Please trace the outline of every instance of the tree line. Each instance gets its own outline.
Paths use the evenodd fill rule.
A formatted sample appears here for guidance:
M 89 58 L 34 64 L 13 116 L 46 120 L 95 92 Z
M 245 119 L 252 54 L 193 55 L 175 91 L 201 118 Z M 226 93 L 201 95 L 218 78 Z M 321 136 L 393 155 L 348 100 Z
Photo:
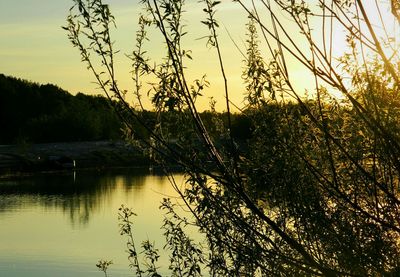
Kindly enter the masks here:
M 123 135 L 123 127 L 116 111 L 108 99 L 100 95 L 88 95 L 80 92 L 74 96 L 61 88 L 51 84 L 42 85 L 13 77 L 0 74 L 0 144 L 13 144 L 23 141 L 35 143 L 79 141 L 86 141 L 122 139 Z M 250 121 L 247 117 L 237 113 L 234 117 L 232 127 L 234 136 L 240 140 L 244 140 L 251 135 L 251 126 Z M 209 129 L 215 136 L 219 136 L 218 121 L 223 125 L 227 124 L 223 113 L 214 113 L 206 110 L 201 115 Z M 151 129 L 155 129 L 156 115 L 155 111 L 141 111 L 141 115 Z M 178 129 L 176 117 L 173 112 L 165 113 L 171 134 Z M 136 131 L 141 137 L 148 138 L 149 134 L 140 125 L 132 123 L 135 127 Z M 177 137 L 177 133 L 172 136 Z
M 0 144 L 13 144 L 23 141 L 39 143 L 49 142 L 86 141 L 94 140 L 117 139 L 121 137 L 121 124 L 116 113 L 107 99 L 101 96 L 86 95 L 81 92 L 74 96 L 62 89 L 52 84 L 47 84 L 43 85 L 7 76 L 0 74 Z

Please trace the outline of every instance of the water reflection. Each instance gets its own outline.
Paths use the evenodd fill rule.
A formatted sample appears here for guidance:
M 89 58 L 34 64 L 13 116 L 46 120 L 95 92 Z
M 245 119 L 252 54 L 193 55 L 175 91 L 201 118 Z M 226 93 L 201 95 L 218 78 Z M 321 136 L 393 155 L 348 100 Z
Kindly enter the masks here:
M 0 180 L 0 276 L 15 277 L 23 276 L 38 277 L 55 276 L 94 277 L 100 275 L 95 265 L 99 259 L 110 259 L 114 262 L 111 273 L 113 277 L 131 276 L 125 251 L 126 241 L 119 234 L 117 216 L 118 209 L 122 203 L 133 208 L 138 215 L 134 220 L 134 232 L 138 242 L 148 239 L 154 240 L 161 252 L 165 242 L 161 228 L 163 215 L 158 208 L 160 201 L 165 195 L 176 196 L 167 179 L 159 175 L 148 175 L 148 171 L 126 170 L 76 172 L 75 178 L 72 172 L 66 174 L 33 176 L 17 180 Z M 166 259 L 160 262 L 160 266 L 168 269 L 168 255 L 163 255 Z M 176 175 L 177 180 L 183 181 L 182 176 Z
M 62 174 L 52 175 L 40 175 L 16 180 L 0 181 L 0 214 L 8 211 L 22 210 L 34 206 L 39 206 L 43 207 L 47 210 L 60 209 L 69 217 L 71 225 L 75 227 L 83 227 L 88 224 L 93 214 L 99 211 L 100 207 L 108 206 L 116 190 L 121 190 L 128 194 L 135 190 L 135 197 L 141 197 L 142 189 L 149 177 L 148 172 L 144 170 L 132 169 L 123 169 L 125 170 L 93 172 L 95 171 L 70 172 Z

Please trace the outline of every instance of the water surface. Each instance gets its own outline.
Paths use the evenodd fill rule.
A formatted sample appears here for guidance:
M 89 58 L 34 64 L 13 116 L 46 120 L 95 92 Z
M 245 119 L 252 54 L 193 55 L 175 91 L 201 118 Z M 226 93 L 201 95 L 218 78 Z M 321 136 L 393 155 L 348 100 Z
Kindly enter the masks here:
M 112 277 L 133 275 L 129 268 L 125 250 L 125 239 L 119 235 L 117 216 L 118 208 L 123 204 L 133 208 L 138 215 L 135 219 L 134 229 L 138 244 L 143 240 L 148 239 L 155 241 L 158 249 L 162 250 L 164 242 L 161 229 L 163 214 L 158 208 L 163 197 L 176 197 L 176 193 L 171 187 L 166 177 L 151 174 L 131 169 L 132 170 L 72 172 L 62 174 L 34 176 L 16 180 L 0 180 L 0 276 L 9 277 L 30 276 L 34 277 L 73 276 L 78 277 L 103 276 L 95 266 L 99 259 L 106 259 L 114 261 L 109 272 Z M 167 267 L 165 258 L 160 265 L 165 269 Z M 183 180 L 182 176 L 176 175 L 179 183 Z

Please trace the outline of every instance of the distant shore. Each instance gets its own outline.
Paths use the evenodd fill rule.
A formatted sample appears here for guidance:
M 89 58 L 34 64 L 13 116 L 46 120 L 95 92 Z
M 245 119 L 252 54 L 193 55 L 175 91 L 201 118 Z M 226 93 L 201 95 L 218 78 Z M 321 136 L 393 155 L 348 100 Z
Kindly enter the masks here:
M 0 145 L 0 176 L 11 176 L 15 175 L 39 172 L 57 171 L 62 170 L 100 168 L 127 167 L 149 167 L 151 164 L 149 158 L 145 156 L 139 148 L 126 143 L 122 141 L 92 141 L 90 142 L 73 142 L 51 143 L 35 144 L 13 145 Z

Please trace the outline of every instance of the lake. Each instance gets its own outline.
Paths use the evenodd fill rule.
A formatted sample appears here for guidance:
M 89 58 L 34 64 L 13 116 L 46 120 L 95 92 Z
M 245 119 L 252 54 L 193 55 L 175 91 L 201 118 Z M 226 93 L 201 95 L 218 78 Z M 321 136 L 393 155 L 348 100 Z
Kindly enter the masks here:
M 0 180 L 0 276 L 8 277 L 25 276 L 35 277 L 72 276 L 76 277 L 105 276 L 95 266 L 98 260 L 105 259 L 114 261 L 109 270 L 110 277 L 135 275 L 129 268 L 125 247 L 126 239 L 120 236 L 117 217 L 119 207 L 123 204 L 132 208 L 138 216 L 134 218 L 134 230 L 137 246 L 145 239 L 156 242 L 156 247 L 163 253 L 164 240 L 161 229 L 163 214 L 159 209 L 160 201 L 165 197 L 176 198 L 177 194 L 164 176 L 151 174 L 139 170 L 126 169 L 107 171 L 84 171 L 32 176 L 14 180 Z M 165 273 L 168 256 L 164 254 L 160 264 Z M 178 183 L 183 183 L 183 175 L 175 174 Z

